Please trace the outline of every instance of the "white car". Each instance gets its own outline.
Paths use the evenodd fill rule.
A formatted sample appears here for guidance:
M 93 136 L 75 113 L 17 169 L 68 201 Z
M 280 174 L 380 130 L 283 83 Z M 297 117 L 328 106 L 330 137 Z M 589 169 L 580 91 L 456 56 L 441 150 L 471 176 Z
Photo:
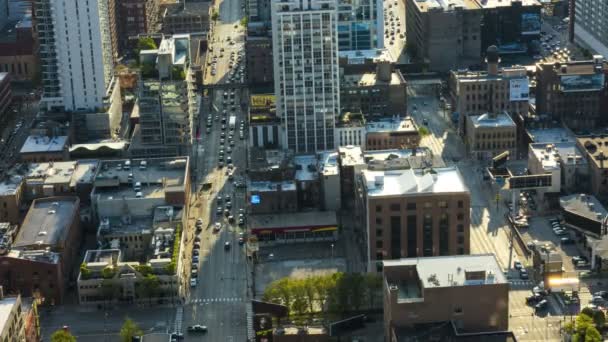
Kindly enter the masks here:
M 197 280 L 196 278 L 192 278 L 190 281 L 190 286 L 192 287 L 196 287 L 197 285 Z

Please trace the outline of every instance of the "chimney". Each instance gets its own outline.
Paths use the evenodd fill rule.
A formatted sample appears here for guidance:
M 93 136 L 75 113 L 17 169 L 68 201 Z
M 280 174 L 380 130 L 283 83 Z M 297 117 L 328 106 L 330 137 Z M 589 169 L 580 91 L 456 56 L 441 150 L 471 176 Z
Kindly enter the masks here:
M 498 75 L 498 65 L 500 61 L 500 59 L 498 53 L 498 48 L 494 45 L 490 45 L 492 46 L 489 46 L 486 52 L 486 57 L 487 69 L 488 75 L 493 76 L 494 76 Z

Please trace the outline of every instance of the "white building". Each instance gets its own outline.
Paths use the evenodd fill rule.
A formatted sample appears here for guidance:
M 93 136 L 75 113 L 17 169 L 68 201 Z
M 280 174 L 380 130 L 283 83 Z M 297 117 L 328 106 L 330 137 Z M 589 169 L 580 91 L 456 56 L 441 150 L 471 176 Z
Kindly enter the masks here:
M 112 77 L 113 64 L 108 15 L 108 0 L 67 0 L 63 1 L 43 0 L 35 0 L 37 29 L 40 43 L 40 61 L 42 82 L 44 86 L 43 106 L 48 110 L 55 109 L 70 111 L 92 111 L 103 108 L 103 100 Z
M 298 153 L 309 153 L 334 149 L 335 121 L 340 112 L 339 82 L 336 0 L 305 0 L 301 1 L 285 0 L 272 0 L 273 53 L 274 73 L 277 114 L 281 118 L 282 126 L 281 134 L 283 147 L 290 149 Z
M 23 319 L 21 313 L 21 296 L 13 297 L 4 297 L 2 287 L 0 287 L 0 341 L 25 341 L 25 328 Z
M 545 192 L 552 192 L 559 193 L 563 190 L 570 192 L 582 185 L 589 174 L 587 161 L 574 142 L 556 142 L 551 144 L 541 143 L 529 144 L 528 168 L 531 174 L 552 174 L 552 186 L 541 191 Z
M 355 123 L 353 124 L 343 124 L 336 127 L 335 132 L 335 144 L 336 148 L 347 146 L 358 146 L 365 151 L 366 147 L 366 127 L 362 124 Z

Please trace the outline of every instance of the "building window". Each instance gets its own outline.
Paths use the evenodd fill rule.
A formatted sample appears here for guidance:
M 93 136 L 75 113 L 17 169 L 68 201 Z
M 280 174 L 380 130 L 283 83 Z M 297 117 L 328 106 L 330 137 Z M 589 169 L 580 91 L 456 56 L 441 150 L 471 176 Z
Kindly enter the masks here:
M 458 224 L 457 227 L 457 232 L 459 233 L 463 233 L 464 231 L 464 225 L 462 224 Z
M 448 202 L 446 201 L 439 201 L 438 203 L 438 207 L 441 208 L 448 208 Z
M 464 214 L 462 213 L 458 213 L 457 218 L 459 220 L 463 220 L 464 218 Z
M 464 248 L 460 247 L 458 249 L 458 253 L 459 255 L 463 255 L 465 254 L 464 252 Z
M 407 210 L 416 210 L 416 204 L 415 202 L 413 203 L 407 203 Z
M 425 202 L 424 204 L 424 208 L 427 209 L 432 208 L 432 203 L 430 202 Z
M 457 240 L 460 245 L 464 244 L 464 236 L 458 236 Z
M 381 225 L 382 223 L 382 218 L 376 218 L 375 222 L 377 223 L 375 224 Z
M 376 229 L 376 237 L 382 237 L 383 231 L 382 229 Z
M 383 248 L 383 243 L 380 239 L 379 241 L 376 241 L 376 248 Z
M 393 211 L 400 211 L 400 204 L 398 203 L 394 203 L 390 205 L 390 210 Z
M 463 313 L 463 311 L 461 307 L 455 307 L 454 310 L 454 314 L 455 314 L 459 315 Z
M 376 205 L 376 212 L 381 212 L 382 210 L 382 206 L 380 205 Z

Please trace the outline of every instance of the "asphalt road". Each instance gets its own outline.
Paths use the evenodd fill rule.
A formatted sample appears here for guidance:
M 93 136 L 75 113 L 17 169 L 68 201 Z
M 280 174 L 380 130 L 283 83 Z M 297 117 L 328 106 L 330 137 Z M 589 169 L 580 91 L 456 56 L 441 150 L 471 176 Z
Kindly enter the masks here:
M 242 141 L 239 137 L 239 124 L 246 121 L 246 115 L 241 106 L 248 96 L 247 91 L 234 85 L 234 97 L 230 95 L 231 89 L 214 89 L 208 91 L 208 96 L 203 102 L 203 109 L 199 124 L 201 135 L 200 146 L 196 147 L 197 190 L 202 188 L 202 183 L 211 183 L 211 188 L 200 192 L 193 205 L 189 234 L 186 246 L 188 260 L 185 265 L 188 269 L 193 266 L 198 268 L 198 286 L 189 287 L 181 323 L 181 331 L 185 332 L 186 341 L 246 341 L 246 305 L 251 274 L 246 262 L 244 248 L 238 244 L 239 233 L 243 230 L 236 224 L 230 224 L 225 215 L 217 215 L 216 210 L 218 205 L 225 209 L 226 196 L 230 196 L 232 204 L 231 214 L 238 220 L 239 209 L 245 208 L 245 189 L 237 189 L 226 173 L 227 167 L 218 167 L 220 149 L 224 151 L 224 163 L 229 156 L 233 159 L 235 180 L 242 179 L 246 165 L 246 136 Z M 242 14 L 240 0 L 224 0 L 219 3 L 220 20 L 214 24 L 211 46 L 214 50 L 208 54 L 207 58 L 217 57 L 217 74 L 212 76 L 208 65 L 204 85 L 224 85 L 228 83 L 229 61 L 231 52 L 235 51 L 235 56 L 244 49 L 244 31 L 239 24 Z M 191 267 L 191 249 L 195 238 L 194 223 L 196 218 L 202 218 L 204 223 L 202 232 L 198 234 L 201 244 L 199 255 L 201 261 Z M 232 152 L 228 153 L 230 128 L 228 123 L 222 128 L 221 118 L 225 109 L 227 121 L 231 115 L 236 115 L 237 123 L 234 132 Z M 208 332 L 204 334 L 187 333 L 187 327 L 196 324 L 208 326 Z M 222 222 L 222 228 L 218 233 L 212 230 L 216 222 Z M 207 119 L 210 115 L 212 119 L 212 127 L 207 131 Z M 217 201 L 218 194 L 223 199 L 220 205 Z M 225 247 L 226 242 L 230 242 L 230 248 Z M 232 98 L 234 98 L 234 111 L 232 109 Z M 223 132 L 225 141 L 221 142 Z

